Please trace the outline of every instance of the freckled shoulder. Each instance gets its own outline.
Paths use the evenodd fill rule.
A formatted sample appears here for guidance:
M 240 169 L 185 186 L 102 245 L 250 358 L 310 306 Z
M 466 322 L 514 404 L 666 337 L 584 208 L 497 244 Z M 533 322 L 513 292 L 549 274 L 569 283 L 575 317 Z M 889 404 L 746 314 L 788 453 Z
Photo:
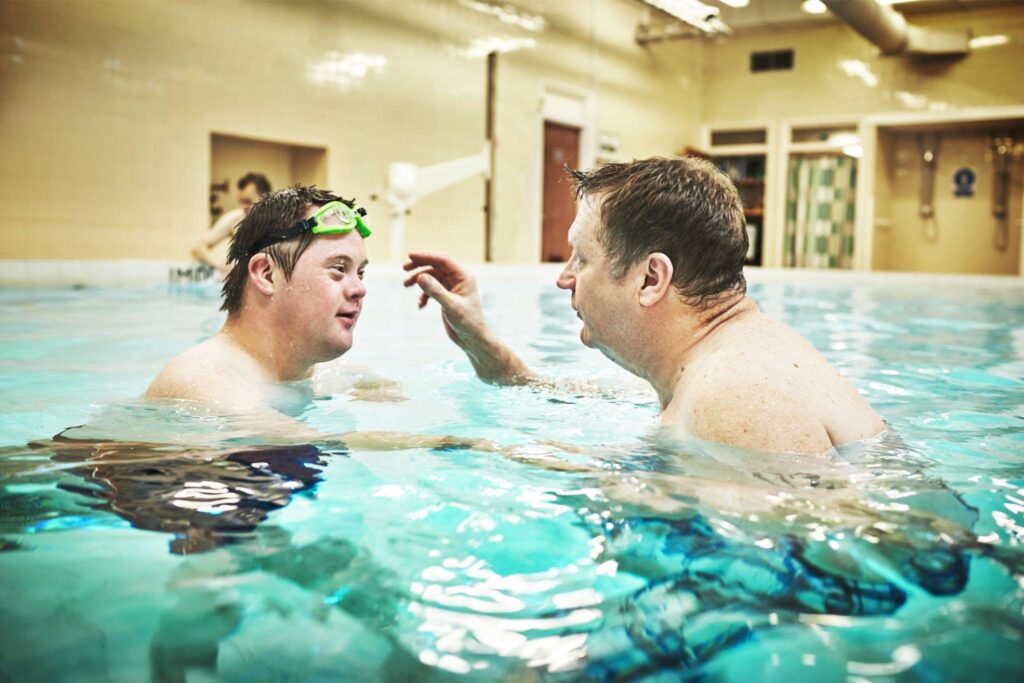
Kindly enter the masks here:
M 736 370 L 716 372 L 712 366 L 686 389 L 676 419 L 687 431 L 702 439 L 739 447 L 777 452 L 810 453 L 824 453 L 831 449 L 833 445 L 827 430 L 799 393 L 782 383 L 768 369 L 746 366 L 746 374 Z

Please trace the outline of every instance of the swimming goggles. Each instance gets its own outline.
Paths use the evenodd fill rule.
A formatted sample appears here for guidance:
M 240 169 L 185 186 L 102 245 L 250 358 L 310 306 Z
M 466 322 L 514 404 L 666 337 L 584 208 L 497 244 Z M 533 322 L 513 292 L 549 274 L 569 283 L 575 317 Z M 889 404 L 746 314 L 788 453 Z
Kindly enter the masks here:
M 331 234 L 344 234 L 356 229 L 364 239 L 372 234 L 370 229 L 362 219 L 366 214 L 366 210 L 360 207 L 350 207 L 341 201 L 333 201 L 324 205 L 311 217 L 300 221 L 285 230 L 268 235 L 255 244 L 250 253 L 254 254 L 272 245 L 295 237 L 308 231 L 316 235 Z

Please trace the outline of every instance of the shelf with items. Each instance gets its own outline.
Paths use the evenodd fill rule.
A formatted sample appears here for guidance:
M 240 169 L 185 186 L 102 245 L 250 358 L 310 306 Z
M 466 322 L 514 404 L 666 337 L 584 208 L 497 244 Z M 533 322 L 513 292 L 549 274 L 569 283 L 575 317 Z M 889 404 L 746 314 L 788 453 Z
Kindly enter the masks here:
M 735 154 L 731 153 L 713 154 L 712 161 L 732 180 L 740 195 L 743 205 L 749 244 L 746 259 L 748 265 L 760 266 L 762 262 L 762 250 L 765 192 L 765 181 L 767 157 L 765 153 Z

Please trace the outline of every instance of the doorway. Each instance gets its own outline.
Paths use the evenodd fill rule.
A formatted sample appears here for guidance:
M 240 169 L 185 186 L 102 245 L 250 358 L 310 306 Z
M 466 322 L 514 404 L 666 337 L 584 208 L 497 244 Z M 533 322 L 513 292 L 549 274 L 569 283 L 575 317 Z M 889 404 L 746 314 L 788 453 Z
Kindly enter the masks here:
M 237 208 L 236 183 L 245 173 L 254 172 L 266 176 L 274 190 L 296 184 L 326 187 L 327 153 L 326 148 L 276 142 L 217 133 L 211 133 L 210 190 L 210 218 L 212 223 L 224 212 Z
M 571 252 L 567 237 L 568 229 L 575 217 L 576 208 L 571 183 L 565 167 L 578 168 L 581 128 L 544 121 L 544 156 L 543 173 L 542 248 L 541 258 L 543 262 L 567 262 Z

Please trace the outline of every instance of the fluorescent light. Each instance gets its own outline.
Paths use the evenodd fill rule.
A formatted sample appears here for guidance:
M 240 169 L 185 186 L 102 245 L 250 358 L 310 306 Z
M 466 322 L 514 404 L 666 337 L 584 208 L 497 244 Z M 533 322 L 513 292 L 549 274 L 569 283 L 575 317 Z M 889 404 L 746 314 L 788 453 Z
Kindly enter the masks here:
M 711 6 L 697 0 L 642 0 L 647 4 L 660 10 L 708 35 L 727 34 L 731 31 L 719 18 L 720 10 L 716 7 Z
M 828 9 L 821 0 L 804 0 L 801 5 L 801 9 L 806 13 L 813 14 L 822 14 L 828 11 Z
M 749 6 L 749 0 L 717 0 L 725 5 L 735 8 L 743 8 Z
M 847 145 L 842 148 L 842 153 L 853 158 L 860 159 L 863 155 L 864 151 L 862 145 Z
M 991 47 L 1008 44 L 1011 41 L 1007 35 L 988 35 L 984 36 L 980 36 L 970 39 L 968 43 L 969 47 L 972 49 Z

